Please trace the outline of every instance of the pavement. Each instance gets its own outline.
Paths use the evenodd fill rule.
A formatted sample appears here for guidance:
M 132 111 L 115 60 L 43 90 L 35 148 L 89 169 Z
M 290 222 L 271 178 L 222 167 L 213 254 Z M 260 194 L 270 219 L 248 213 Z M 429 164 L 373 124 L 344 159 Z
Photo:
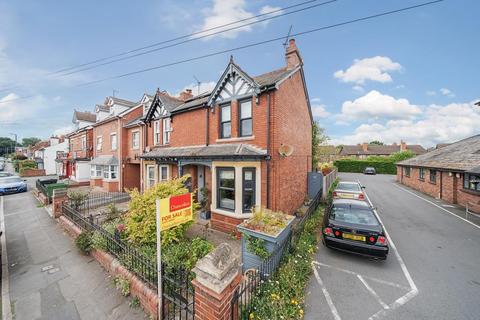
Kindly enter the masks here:
M 480 219 L 476 217 L 465 217 L 465 211 L 456 207 L 430 197 L 396 183 L 395 176 L 386 175 L 366 176 L 359 174 L 348 174 L 342 173 L 340 179 L 361 182 L 382 221 L 389 236 L 390 252 L 387 261 L 379 261 L 332 250 L 320 245 L 313 267 L 314 273 L 307 288 L 305 320 L 352 319 L 480 319 Z
M 64 320 L 89 319 L 145 319 L 145 315 L 141 309 L 133 309 L 129 307 L 130 299 L 122 296 L 112 283 L 112 279 L 92 257 L 81 254 L 75 246 L 71 238 L 67 235 L 38 203 L 31 192 L 0 196 L 0 217 L 4 217 L 8 266 L 8 281 L 2 280 L 2 291 L 8 290 L 3 298 L 9 298 L 13 319 L 21 320 L 26 319 L 60 319 Z M 28 182 L 30 190 L 34 187 L 34 179 L 29 177 Z

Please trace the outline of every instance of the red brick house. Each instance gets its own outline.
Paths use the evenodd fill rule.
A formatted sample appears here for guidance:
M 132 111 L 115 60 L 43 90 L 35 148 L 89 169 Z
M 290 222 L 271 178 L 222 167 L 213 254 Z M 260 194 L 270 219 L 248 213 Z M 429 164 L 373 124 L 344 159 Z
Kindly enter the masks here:
M 214 228 L 227 232 L 235 231 L 235 226 L 251 216 L 252 206 L 260 206 L 292 213 L 302 204 L 307 193 L 307 174 L 311 169 L 312 115 L 303 70 L 303 62 L 293 38 L 286 51 L 286 66 L 258 76 L 251 76 L 243 70 L 231 59 L 213 91 L 191 97 L 191 91 L 184 92 L 179 98 L 170 97 L 167 93 L 157 92 L 145 117 L 146 127 L 147 152 L 142 155 L 142 188 L 146 188 L 162 180 L 190 173 L 192 191 L 207 188 L 212 217 L 211 222 Z
M 470 208 L 480 213 L 480 135 L 476 135 L 457 142 L 453 143 L 419 156 L 398 163 L 397 178 L 399 182 L 436 198 L 442 199 L 453 204 L 458 204 L 465 207 L 468 203 Z
M 390 145 L 380 145 L 364 143 L 355 145 L 344 145 L 340 147 L 339 157 L 352 157 L 360 159 L 364 159 L 370 156 L 389 156 L 397 152 L 404 151 L 412 151 L 415 155 L 419 155 L 423 154 L 428 151 L 420 145 L 412 145 L 406 144 L 403 140 L 398 144 L 394 143 Z
M 135 158 L 138 158 L 138 150 L 136 157 L 132 142 L 134 130 L 126 125 L 139 118 L 143 112 L 143 104 L 112 97 L 108 97 L 103 105 L 96 105 L 97 121 L 93 126 L 93 158 L 90 163 L 90 185 L 101 187 L 106 191 L 113 192 L 118 192 L 133 188 L 140 186 L 140 178 L 139 163 L 135 164 Z

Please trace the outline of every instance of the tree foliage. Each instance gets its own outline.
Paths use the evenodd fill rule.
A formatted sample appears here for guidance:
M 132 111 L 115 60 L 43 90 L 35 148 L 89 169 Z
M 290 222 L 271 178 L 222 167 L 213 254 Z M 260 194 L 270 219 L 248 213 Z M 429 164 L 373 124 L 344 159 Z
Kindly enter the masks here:
M 384 143 L 380 141 L 376 140 L 372 141 L 368 144 L 373 145 L 384 145 Z
M 320 153 L 319 146 L 326 143 L 329 139 L 329 138 L 325 133 L 325 129 L 321 127 L 317 121 L 313 121 L 312 132 L 312 168 L 317 168 L 320 157 Z
M 32 146 L 41 141 L 42 140 L 36 137 L 27 137 L 22 139 L 22 145 L 25 147 Z

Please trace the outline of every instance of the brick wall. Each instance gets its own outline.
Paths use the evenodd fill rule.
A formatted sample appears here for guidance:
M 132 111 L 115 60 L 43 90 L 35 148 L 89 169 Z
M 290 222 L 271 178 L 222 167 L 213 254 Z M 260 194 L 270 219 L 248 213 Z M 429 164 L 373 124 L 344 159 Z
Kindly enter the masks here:
M 402 178 L 402 171 L 401 166 L 397 172 L 397 181 L 399 176 L 403 184 L 408 186 L 414 189 L 427 194 L 435 198 L 440 198 L 440 172 L 437 171 L 436 184 L 430 182 L 430 174 L 429 169 L 425 169 L 424 180 L 420 180 L 420 172 L 419 168 L 410 168 L 410 177 L 406 177 L 404 173 Z
M 93 129 L 87 129 L 86 131 L 82 131 L 69 137 L 70 148 L 71 158 L 76 153 L 76 158 L 91 158 L 93 155 L 93 149 L 94 145 L 93 138 Z M 82 146 L 82 141 L 86 138 L 86 147 L 85 150 Z
M 171 126 L 173 130 L 171 133 L 170 142 L 169 146 L 173 147 L 199 145 L 205 145 L 206 139 L 206 115 L 208 109 L 200 109 L 178 114 L 173 116 Z

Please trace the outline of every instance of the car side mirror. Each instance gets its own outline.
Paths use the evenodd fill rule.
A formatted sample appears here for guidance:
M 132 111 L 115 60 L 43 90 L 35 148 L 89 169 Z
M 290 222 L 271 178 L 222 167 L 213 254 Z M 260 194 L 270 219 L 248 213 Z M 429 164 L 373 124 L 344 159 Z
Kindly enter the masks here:
M 362 185 L 361 188 L 364 189 L 367 187 Z
M 27 180 L 25 179 L 22 180 L 25 182 L 27 182 Z

